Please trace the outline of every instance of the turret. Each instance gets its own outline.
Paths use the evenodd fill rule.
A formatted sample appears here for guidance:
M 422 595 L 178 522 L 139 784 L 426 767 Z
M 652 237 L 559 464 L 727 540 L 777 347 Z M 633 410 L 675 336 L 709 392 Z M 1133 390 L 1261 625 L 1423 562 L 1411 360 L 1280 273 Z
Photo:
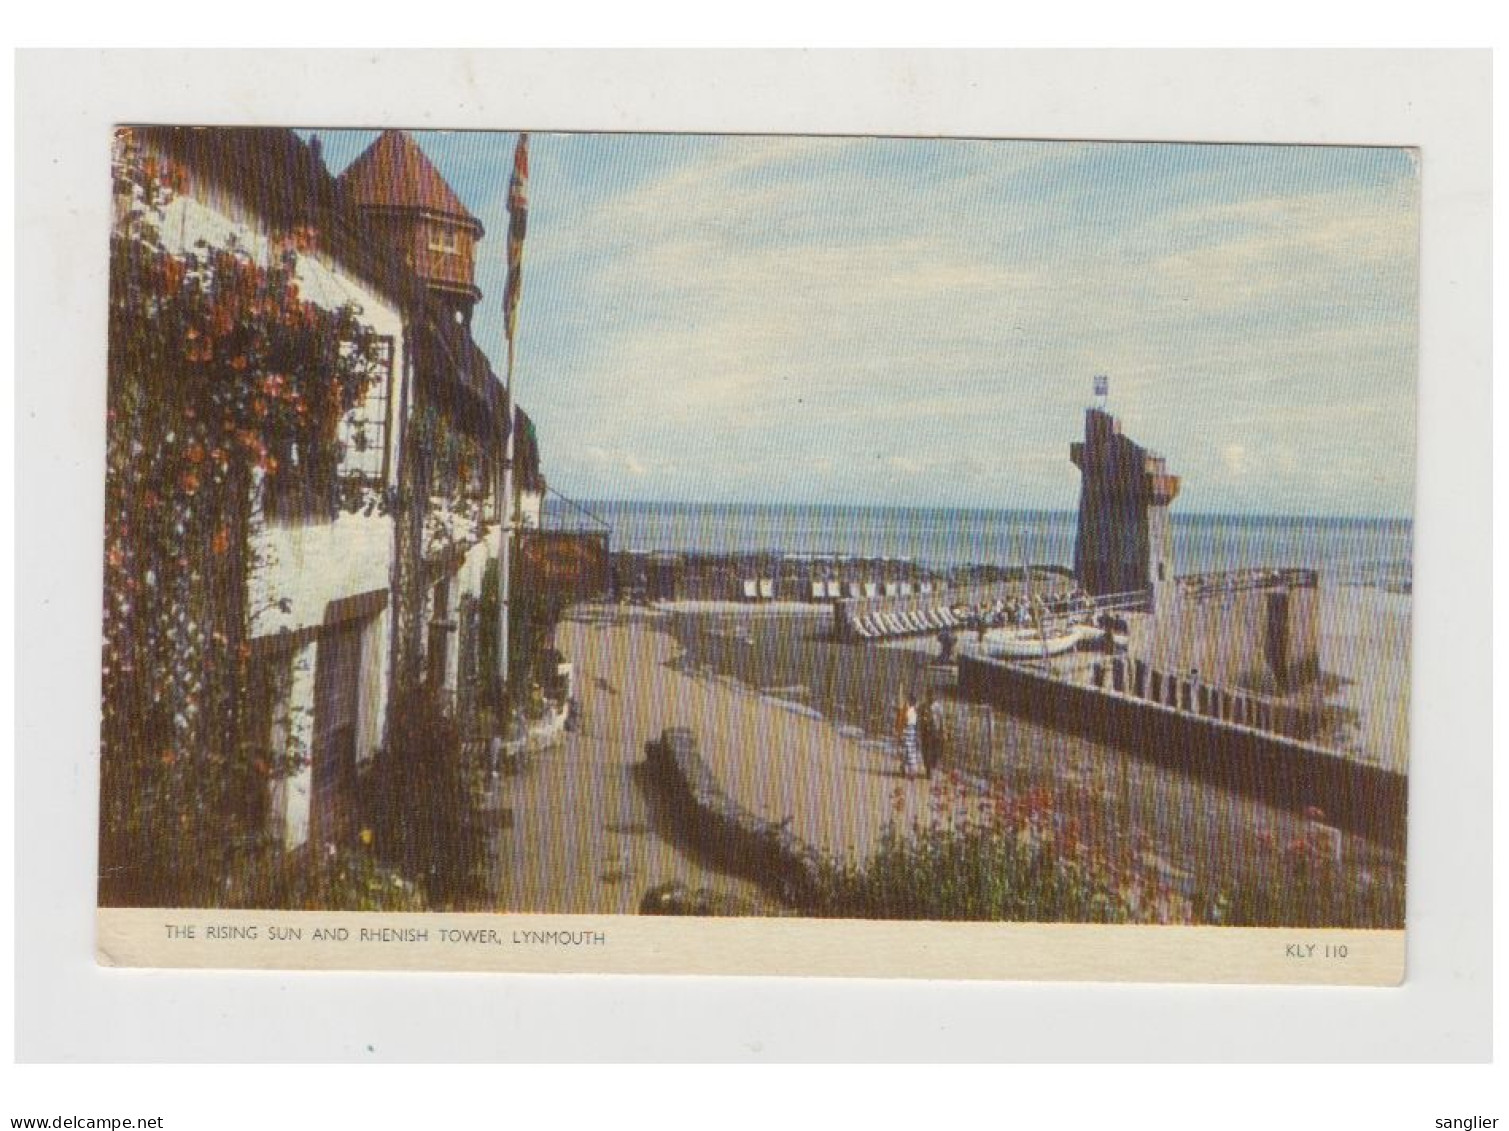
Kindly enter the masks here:
M 473 307 L 482 294 L 475 283 L 475 245 L 484 235 L 483 225 L 466 208 L 413 139 L 404 131 L 386 130 L 344 171 L 338 181 L 348 200 L 356 205 L 371 225 L 378 230 L 427 287 L 432 296 L 453 310 L 457 321 L 469 326 Z

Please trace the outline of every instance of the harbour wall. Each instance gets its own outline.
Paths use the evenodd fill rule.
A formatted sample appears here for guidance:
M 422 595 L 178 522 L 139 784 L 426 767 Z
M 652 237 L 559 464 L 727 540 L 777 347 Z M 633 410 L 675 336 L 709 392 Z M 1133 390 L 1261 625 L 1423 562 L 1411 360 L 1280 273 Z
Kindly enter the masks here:
M 1274 703 L 1259 696 L 1245 697 L 1200 681 L 1166 674 L 1120 657 L 1102 668 L 1103 687 L 1069 682 L 1019 664 L 970 655 L 959 657 L 959 695 L 1001 708 L 1011 714 L 1111 745 L 1146 761 L 1166 765 L 1271 804 L 1295 810 L 1318 806 L 1329 823 L 1389 846 L 1404 846 L 1408 780 L 1402 774 L 1353 760 L 1318 745 L 1276 732 L 1284 723 L 1272 714 Z
M 1203 679 L 1221 684 L 1281 690 L 1303 684 L 1319 673 L 1319 604 L 1318 575 L 1312 570 L 1256 570 L 1233 573 L 1180 577 L 1167 593 L 1156 594 L 1154 625 L 1144 659 L 1159 670 L 1195 672 Z

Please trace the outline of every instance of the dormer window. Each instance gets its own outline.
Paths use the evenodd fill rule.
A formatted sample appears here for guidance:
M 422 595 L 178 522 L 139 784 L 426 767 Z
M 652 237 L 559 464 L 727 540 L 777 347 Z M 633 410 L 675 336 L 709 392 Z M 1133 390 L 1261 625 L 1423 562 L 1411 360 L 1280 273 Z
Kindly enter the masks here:
M 447 254 L 459 254 L 460 250 L 458 232 L 453 227 L 430 227 L 428 248 L 432 251 Z

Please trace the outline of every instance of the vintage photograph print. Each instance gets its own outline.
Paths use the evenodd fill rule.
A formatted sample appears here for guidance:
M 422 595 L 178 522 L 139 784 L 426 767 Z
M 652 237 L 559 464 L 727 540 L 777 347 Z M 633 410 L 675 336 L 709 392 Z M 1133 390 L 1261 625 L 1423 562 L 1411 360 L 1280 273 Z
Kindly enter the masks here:
M 98 886 L 100 960 L 111 964 L 1393 983 L 1403 976 L 1417 354 L 1419 154 L 1380 147 L 834 137 L 122 127 L 113 134 Z

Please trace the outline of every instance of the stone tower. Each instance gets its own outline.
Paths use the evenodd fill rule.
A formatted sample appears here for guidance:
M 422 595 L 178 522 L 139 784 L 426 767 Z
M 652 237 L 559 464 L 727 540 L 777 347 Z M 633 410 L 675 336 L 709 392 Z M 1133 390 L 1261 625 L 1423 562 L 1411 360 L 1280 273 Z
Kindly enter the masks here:
M 469 212 L 417 144 L 406 132 L 386 129 L 341 175 L 338 182 L 347 200 L 356 205 L 372 226 L 387 236 L 390 244 L 438 300 L 453 311 L 457 321 L 469 326 L 474 305 L 482 295 L 475 283 L 475 244 L 485 235 L 482 223 Z
M 1075 571 L 1081 587 L 1094 596 L 1152 589 L 1157 598 L 1174 579 L 1172 532 L 1167 508 L 1179 492 L 1179 479 L 1166 471 L 1165 460 L 1122 435 L 1119 420 L 1099 408 L 1086 410 L 1085 440 L 1071 444 L 1071 460 L 1081 470 L 1082 482 L 1075 553 Z

